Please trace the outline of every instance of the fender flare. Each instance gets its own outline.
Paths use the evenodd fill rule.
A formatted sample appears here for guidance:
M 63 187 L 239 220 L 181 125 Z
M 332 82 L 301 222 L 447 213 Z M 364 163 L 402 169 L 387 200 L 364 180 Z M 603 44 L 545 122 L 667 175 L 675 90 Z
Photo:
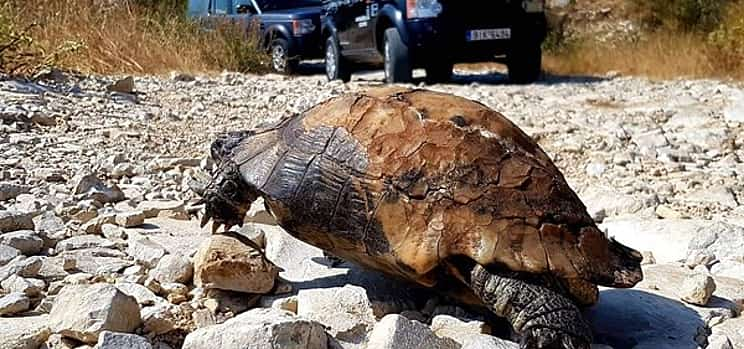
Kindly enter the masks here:
M 332 20 L 328 17 L 324 16 L 321 20 L 321 38 L 323 42 L 320 44 L 325 45 L 325 39 L 331 36 L 333 36 L 337 35 L 337 29 L 335 25 Z
M 286 26 L 281 24 L 276 23 L 269 26 L 264 30 L 263 39 L 263 46 L 268 50 L 274 38 L 283 38 L 289 42 L 291 49 L 292 43 L 292 36 Z
M 376 22 L 375 35 L 375 41 L 379 48 L 382 44 L 384 37 L 383 24 L 389 24 L 388 27 L 395 27 L 398 31 L 403 42 L 408 45 L 409 43 L 409 35 L 403 14 L 398 8 L 390 4 L 385 4 L 378 14 Z

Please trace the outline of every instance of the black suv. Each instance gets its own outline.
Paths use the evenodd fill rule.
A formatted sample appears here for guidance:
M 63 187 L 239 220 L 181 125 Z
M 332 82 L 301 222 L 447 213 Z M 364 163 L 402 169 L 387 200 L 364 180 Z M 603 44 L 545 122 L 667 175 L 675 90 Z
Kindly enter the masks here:
M 325 48 L 326 72 L 329 79 L 349 81 L 354 65 L 384 63 L 385 78 L 388 83 L 409 82 L 412 78 L 412 69 L 419 67 L 425 68 L 428 82 L 442 82 L 450 79 L 454 63 L 490 61 L 499 56 L 505 56 L 511 82 L 528 83 L 538 79 L 541 71 L 541 46 L 546 34 L 546 24 L 543 0 L 324 0 L 321 33 Z
M 323 57 L 322 44 L 320 40 L 320 17 L 322 1 L 318 0 L 188 0 L 188 13 L 190 17 L 201 20 L 208 26 L 212 26 L 221 21 L 231 21 L 240 23 L 246 27 L 255 21 L 259 23 L 265 47 L 270 51 L 272 58 L 272 68 L 277 72 L 289 74 L 293 72 L 301 59 L 310 59 Z

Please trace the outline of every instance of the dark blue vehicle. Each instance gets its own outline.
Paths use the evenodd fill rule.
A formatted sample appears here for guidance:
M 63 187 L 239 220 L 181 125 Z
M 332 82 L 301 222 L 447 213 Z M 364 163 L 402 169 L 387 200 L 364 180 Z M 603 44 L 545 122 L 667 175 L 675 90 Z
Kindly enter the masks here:
M 541 45 L 546 35 L 546 23 L 544 11 L 544 0 L 325 0 L 322 18 L 322 39 L 325 47 L 326 73 L 330 80 L 339 79 L 348 81 L 355 66 L 373 64 L 383 65 L 387 83 L 406 82 L 412 80 L 412 70 L 418 67 L 425 68 L 428 82 L 441 82 L 450 79 L 454 63 L 493 61 L 499 56 L 505 58 L 511 81 L 519 83 L 528 83 L 538 79 L 541 72 Z
M 230 21 L 239 23 L 247 28 L 253 23 L 258 23 L 263 37 L 263 43 L 272 56 L 272 68 L 279 73 L 290 74 L 295 71 L 300 60 L 318 58 L 322 57 L 322 47 L 320 39 L 320 17 L 322 0 L 188 0 L 188 16 L 204 21 L 208 25 L 213 25 L 221 21 Z

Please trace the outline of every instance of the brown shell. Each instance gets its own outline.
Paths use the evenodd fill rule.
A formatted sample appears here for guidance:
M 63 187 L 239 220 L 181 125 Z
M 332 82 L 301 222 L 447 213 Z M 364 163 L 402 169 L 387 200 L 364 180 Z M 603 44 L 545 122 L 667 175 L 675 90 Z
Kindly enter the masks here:
M 233 159 L 239 164 L 245 180 L 258 188 L 278 221 L 290 234 L 348 260 L 430 286 L 437 284 L 435 269 L 448 257 L 466 256 L 482 265 L 533 273 L 550 273 L 566 279 L 595 280 L 611 269 L 607 238 L 597 229 L 585 208 L 548 156 L 522 131 L 500 114 L 483 105 L 460 97 L 422 90 L 380 89 L 332 99 L 286 121 L 278 127 L 250 137 L 233 150 Z

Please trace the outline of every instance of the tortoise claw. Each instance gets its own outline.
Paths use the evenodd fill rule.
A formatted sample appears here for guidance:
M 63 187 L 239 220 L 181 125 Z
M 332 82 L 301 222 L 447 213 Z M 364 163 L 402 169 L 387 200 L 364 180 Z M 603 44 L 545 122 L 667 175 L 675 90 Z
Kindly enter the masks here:
M 211 218 L 211 217 L 206 211 L 202 216 L 200 224 L 200 228 L 204 228 L 208 223 Z

